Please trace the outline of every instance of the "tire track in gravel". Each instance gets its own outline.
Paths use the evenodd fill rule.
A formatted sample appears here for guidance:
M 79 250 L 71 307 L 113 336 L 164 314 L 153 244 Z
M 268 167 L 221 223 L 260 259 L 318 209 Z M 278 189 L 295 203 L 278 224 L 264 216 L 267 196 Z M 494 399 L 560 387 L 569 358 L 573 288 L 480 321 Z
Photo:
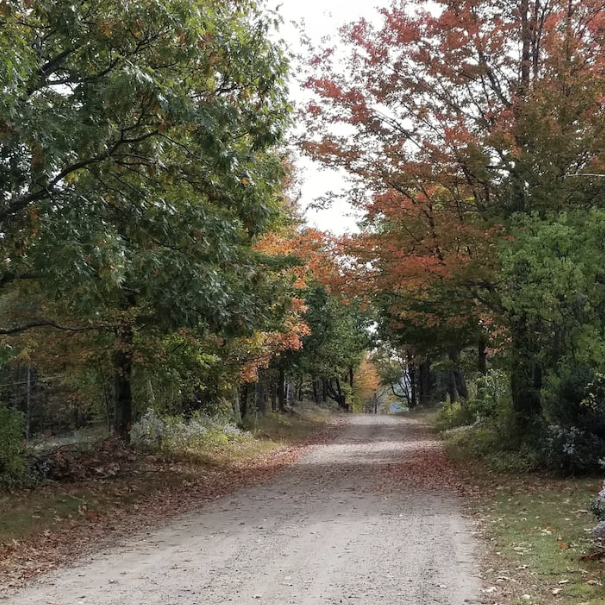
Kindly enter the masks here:
M 236 491 L 139 538 L 91 556 L 71 567 L 48 574 L 25 589 L 10 594 L 5 602 L 11 605 L 202 605 L 261 603 L 267 605 L 310 605 L 352 603 L 359 605 L 461 605 L 480 602 L 480 580 L 471 525 L 461 513 L 461 502 L 444 476 L 440 445 L 416 420 L 390 416 L 351 415 L 331 443 L 315 446 L 302 458 L 265 483 Z

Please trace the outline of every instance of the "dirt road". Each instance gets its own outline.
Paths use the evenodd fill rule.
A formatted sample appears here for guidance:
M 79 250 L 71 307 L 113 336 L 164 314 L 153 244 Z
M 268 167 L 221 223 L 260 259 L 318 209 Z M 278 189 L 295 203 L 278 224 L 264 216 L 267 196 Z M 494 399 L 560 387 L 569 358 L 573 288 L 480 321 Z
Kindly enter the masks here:
M 334 442 L 316 447 L 266 484 L 236 492 L 141 538 L 95 555 L 73 567 L 50 574 L 28 588 L 12 594 L 3 602 L 15 605 L 216 605 L 220 604 L 311 605 L 350 603 L 357 605 L 458 605 L 481 602 L 470 524 L 462 517 L 456 497 L 431 479 L 431 457 L 439 447 L 415 421 L 397 417 L 360 415 L 349 417 Z M 417 478 L 418 464 L 430 467 Z

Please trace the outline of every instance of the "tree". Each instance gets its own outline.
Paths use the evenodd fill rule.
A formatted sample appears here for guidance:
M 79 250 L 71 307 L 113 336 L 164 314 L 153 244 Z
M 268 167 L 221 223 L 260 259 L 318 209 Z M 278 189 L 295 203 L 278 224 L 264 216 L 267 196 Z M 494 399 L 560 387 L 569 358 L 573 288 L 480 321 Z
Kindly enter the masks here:
M 300 352 L 288 355 L 287 363 L 296 370 L 300 377 L 310 376 L 317 400 L 319 389 L 343 409 L 350 408 L 347 402 L 354 386 L 355 374 L 362 361 L 363 353 L 369 346 L 368 318 L 354 302 L 345 301 L 337 294 L 332 294 L 321 284 L 311 282 L 305 296 L 307 311 L 304 317 L 311 333 L 303 339 L 303 345 Z
M 442 318 L 452 309 L 448 299 L 462 302 L 463 316 L 472 316 L 476 325 L 502 322 L 510 334 L 510 364 L 514 408 L 520 424 L 526 427 L 541 411 L 542 369 L 538 351 L 540 336 L 526 314 L 510 312 L 501 302 L 508 296 L 510 284 L 499 279 L 499 251 L 505 247 L 514 224 L 533 213 L 544 215 L 601 204 L 605 192 L 603 128 L 603 24 L 605 14 L 599 2 L 588 0 L 519 0 L 513 3 L 459 0 L 433 3 L 396 2 L 382 12 L 382 24 L 376 28 L 364 20 L 342 29 L 339 49 L 322 49 L 309 59 L 312 73 L 306 84 L 316 95 L 307 108 L 311 134 L 302 145 L 317 160 L 347 170 L 355 179 L 354 196 L 367 212 L 368 228 L 356 244 L 367 251 L 359 257 L 367 272 L 375 274 L 376 291 L 433 301 L 435 291 L 449 291 L 451 295 L 438 298 Z M 435 314 L 435 305 L 424 305 L 423 314 Z
M 377 368 L 368 352 L 365 352 L 355 378 L 352 396 L 352 406 L 354 411 L 368 411 L 371 413 L 378 413 L 379 406 L 382 402 L 381 382 Z
M 502 274 L 511 286 L 503 302 L 513 319 L 521 316 L 534 330 L 535 355 L 541 370 L 541 385 L 539 394 L 546 405 L 545 412 L 550 422 L 556 424 L 564 417 L 587 404 L 583 392 L 605 365 L 605 357 L 602 344 L 605 327 L 605 301 L 602 285 L 605 280 L 603 269 L 605 261 L 602 240 L 605 230 L 605 215 L 603 208 L 559 213 L 554 217 L 534 217 L 523 222 L 523 226 L 515 235 L 515 239 L 503 252 Z M 552 410 L 557 399 L 566 399 L 569 410 Z
M 382 347 L 373 352 L 371 360 L 375 367 L 380 381 L 380 386 L 390 390 L 391 394 L 397 399 L 402 400 L 408 408 L 413 409 L 418 406 L 417 385 L 417 372 L 412 353 L 408 350 L 401 353 L 388 347 Z
M 69 329 L 105 330 L 113 335 L 117 431 L 126 435 L 132 418 L 131 380 L 136 346 L 150 326 L 168 333 L 187 327 L 218 335 L 247 334 L 263 321 L 266 306 L 254 284 L 262 282 L 263 265 L 252 248 L 256 240 L 281 214 L 280 192 L 284 173 L 282 157 L 276 152 L 288 115 L 284 79 L 287 65 L 280 49 L 268 39 L 271 21 L 254 2 L 150 0 L 135 3 L 57 0 L 51 3 L 8 1 L 1 6 L 0 131 L 0 225 L 2 229 L 3 284 L 30 277 L 35 285 L 19 285 L 57 302 Z M 4 332 L 37 326 L 60 327 L 60 322 L 45 313 L 51 309 L 20 305 L 22 324 L 12 323 Z

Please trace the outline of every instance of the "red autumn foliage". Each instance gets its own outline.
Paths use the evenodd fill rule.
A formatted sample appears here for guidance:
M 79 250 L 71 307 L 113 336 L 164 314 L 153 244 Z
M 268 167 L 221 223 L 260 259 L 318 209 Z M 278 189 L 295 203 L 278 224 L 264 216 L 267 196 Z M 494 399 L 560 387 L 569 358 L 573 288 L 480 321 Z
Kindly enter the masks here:
M 335 53 L 312 52 L 323 60 L 310 63 L 305 79 L 307 88 L 314 93 L 301 148 L 317 161 L 347 171 L 354 181 L 351 197 L 365 212 L 368 227 L 362 235 L 343 240 L 343 251 L 350 257 L 345 270 L 346 281 L 368 295 L 388 292 L 423 299 L 436 287 L 449 289 L 453 298 L 466 300 L 456 313 L 463 316 L 485 314 L 485 288 L 493 287 L 498 241 L 507 235 L 503 225 L 513 212 L 539 210 L 554 199 L 573 199 L 574 184 L 568 174 L 602 172 L 604 153 L 601 137 L 593 136 L 605 126 L 601 100 L 605 95 L 605 11 L 598 0 L 524 0 L 512 3 L 489 0 L 422 2 L 399 0 L 381 11 L 382 20 L 375 26 L 365 19 L 342 28 Z M 456 321 L 450 308 L 440 314 Z M 522 193 L 534 189 L 541 194 L 533 196 Z

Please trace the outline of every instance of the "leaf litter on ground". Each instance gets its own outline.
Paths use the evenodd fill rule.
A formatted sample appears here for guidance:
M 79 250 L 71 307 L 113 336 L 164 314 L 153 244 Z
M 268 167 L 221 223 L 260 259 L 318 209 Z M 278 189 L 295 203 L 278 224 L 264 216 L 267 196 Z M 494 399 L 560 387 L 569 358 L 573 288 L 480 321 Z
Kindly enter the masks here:
M 50 484 L 28 490 L 0 495 L 0 533 L 5 539 L 0 542 L 0 590 L 19 587 L 36 576 L 68 563 L 87 552 L 122 542 L 132 536 L 149 530 L 174 516 L 192 511 L 213 499 L 229 494 L 241 487 L 264 482 L 285 466 L 294 462 L 311 446 L 327 441 L 340 426 L 338 419 L 307 434 L 298 435 L 293 443 L 276 443 L 244 459 L 217 456 L 213 464 L 197 465 L 192 463 L 167 460 L 154 456 L 135 456 L 131 451 L 127 472 L 92 479 L 89 470 L 83 471 L 69 484 Z M 37 505 L 27 519 L 19 519 L 26 526 L 19 528 L 24 537 L 6 538 L 7 523 L 2 520 L 13 509 L 23 508 L 26 512 L 34 499 Z M 45 518 L 46 524 L 37 521 Z

